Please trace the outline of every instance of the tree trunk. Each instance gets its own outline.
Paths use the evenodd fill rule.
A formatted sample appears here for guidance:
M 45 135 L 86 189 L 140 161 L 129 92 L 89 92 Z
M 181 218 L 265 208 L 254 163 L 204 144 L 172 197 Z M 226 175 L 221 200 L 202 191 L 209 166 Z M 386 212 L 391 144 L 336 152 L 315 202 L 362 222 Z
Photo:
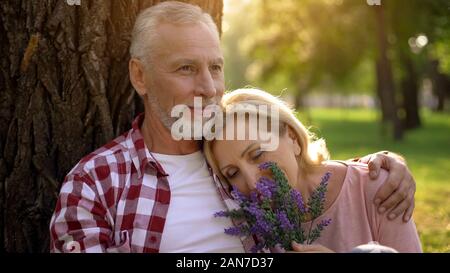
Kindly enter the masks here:
M 137 13 L 141 10 L 162 1 L 140 0 L 81 0 L 79 5 L 68 5 L 78 2 L 71 0 L 45 0 L 39 1 L 17 0 L 5 0 L 0 3 L 0 51 L 0 168 L 0 251 L 15 252 L 47 252 L 49 247 L 49 224 L 61 183 L 67 173 L 82 157 L 128 129 L 134 116 L 143 108 L 129 81 L 128 72 L 130 33 Z M 216 0 L 192 0 L 187 2 L 197 4 L 212 15 L 220 30 L 223 2 Z
M 418 84 L 419 84 L 417 72 L 414 66 L 413 62 L 410 57 L 405 54 L 405 56 L 402 56 L 402 66 L 406 74 L 401 83 L 403 102 L 403 108 L 405 111 L 405 117 L 403 121 L 403 125 L 405 129 L 412 129 L 417 128 L 421 126 L 421 122 L 419 114 L 418 90 L 419 88 Z
M 379 6 L 373 7 L 375 11 L 376 23 L 378 30 L 378 58 L 376 62 L 377 82 L 377 91 L 380 100 L 383 116 L 383 123 L 387 121 L 392 125 L 395 140 L 401 140 L 403 136 L 403 133 L 401 124 L 397 114 L 397 106 L 395 98 L 395 88 L 390 60 L 387 53 L 388 49 L 387 32 L 384 15 L 384 4 Z
M 384 90 L 384 79 L 382 69 L 379 61 L 376 61 L 375 66 L 376 64 L 376 71 L 375 69 L 376 75 L 376 89 L 379 102 L 379 105 L 381 113 L 381 117 L 382 124 L 385 124 L 389 122 L 389 117 L 388 112 L 389 112 L 387 108 L 388 104 L 385 100 L 386 100 L 386 96 Z
M 305 99 L 307 94 L 311 87 L 311 83 L 309 75 L 300 79 L 297 79 L 297 87 L 296 91 L 294 95 L 294 108 L 296 111 L 300 111 L 302 113 L 306 123 L 308 124 L 312 124 L 312 117 L 311 113 L 310 108 L 305 102 Z
M 450 97 L 450 78 L 446 75 L 439 71 L 439 60 L 431 60 L 430 63 L 430 68 L 429 72 L 432 83 L 433 92 L 437 98 L 438 102 L 434 110 L 438 112 L 443 112 L 445 108 L 446 99 Z

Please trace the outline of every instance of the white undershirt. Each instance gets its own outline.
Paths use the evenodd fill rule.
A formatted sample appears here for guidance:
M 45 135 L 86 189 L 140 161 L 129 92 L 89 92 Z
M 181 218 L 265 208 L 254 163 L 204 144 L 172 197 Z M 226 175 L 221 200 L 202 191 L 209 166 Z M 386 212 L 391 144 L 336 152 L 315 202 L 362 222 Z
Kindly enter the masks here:
M 170 203 L 162 236 L 160 247 L 160 253 L 175 252 L 244 252 L 242 244 L 238 237 L 224 234 L 224 229 L 232 226 L 232 222 L 228 218 L 220 217 L 213 217 L 214 213 L 226 209 L 224 204 L 220 197 L 211 175 L 208 170 L 205 159 L 201 151 L 186 155 L 168 155 L 152 153 L 156 160 L 160 163 L 167 174 L 170 187 L 171 195 Z

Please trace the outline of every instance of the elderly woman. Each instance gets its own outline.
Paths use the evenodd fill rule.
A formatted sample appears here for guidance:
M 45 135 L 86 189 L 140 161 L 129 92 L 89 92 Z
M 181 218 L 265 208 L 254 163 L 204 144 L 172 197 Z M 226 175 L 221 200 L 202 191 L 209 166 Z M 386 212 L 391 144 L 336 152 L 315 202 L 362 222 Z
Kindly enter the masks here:
M 224 118 L 225 123 L 222 131 L 218 129 L 216 133 L 225 135 L 228 130 L 233 129 L 234 138 L 230 140 L 217 138 L 204 142 L 204 153 L 211 167 L 223 183 L 234 186 L 244 194 L 249 194 L 262 174 L 258 167 L 261 163 L 269 161 L 276 162 L 285 174 L 291 186 L 300 192 L 306 200 L 320 182 L 323 175 L 327 172 L 331 173 L 323 213 L 315 220 L 333 219 L 332 224 L 324 230 L 314 246 L 303 246 L 293 243 L 294 250 L 306 252 L 349 252 L 360 246 L 374 241 L 400 252 L 421 252 L 421 246 L 412 217 L 407 223 L 398 218 L 390 222 L 385 215 L 378 213 L 372 201 L 377 191 L 387 177 L 387 173 L 383 170 L 376 181 L 370 180 L 367 165 L 360 163 L 343 162 L 328 160 L 329 156 L 323 139 L 316 139 L 295 116 L 289 107 L 279 99 L 263 91 L 252 89 L 239 89 L 223 96 L 222 105 L 225 116 L 233 116 L 232 120 Z M 278 140 L 278 145 L 273 149 L 264 149 L 267 139 L 256 133 L 257 138 L 248 137 L 252 134 L 251 121 L 252 114 L 259 120 L 267 117 L 273 127 L 268 126 L 267 133 Z M 242 133 L 245 125 L 245 138 L 236 139 L 236 132 Z M 263 108 L 277 109 L 277 111 L 251 112 Z M 234 119 L 239 115 L 248 117 L 242 119 Z

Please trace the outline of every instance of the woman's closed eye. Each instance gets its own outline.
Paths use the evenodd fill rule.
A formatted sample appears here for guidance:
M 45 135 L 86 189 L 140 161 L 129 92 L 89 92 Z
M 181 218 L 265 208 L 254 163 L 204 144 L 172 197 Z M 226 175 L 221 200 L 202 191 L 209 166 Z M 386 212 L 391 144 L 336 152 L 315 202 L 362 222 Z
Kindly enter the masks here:
M 230 168 L 226 171 L 226 175 L 227 179 L 231 179 L 237 176 L 237 175 L 239 171 L 237 168 Z
M 251 159 L 256 161 L 257 160 L 261 158 L 261 157 L 264 153 L 265 152 L 260 149 L 255 149 L 257 150 L 252 151 L 250 155 L 250 157 Z

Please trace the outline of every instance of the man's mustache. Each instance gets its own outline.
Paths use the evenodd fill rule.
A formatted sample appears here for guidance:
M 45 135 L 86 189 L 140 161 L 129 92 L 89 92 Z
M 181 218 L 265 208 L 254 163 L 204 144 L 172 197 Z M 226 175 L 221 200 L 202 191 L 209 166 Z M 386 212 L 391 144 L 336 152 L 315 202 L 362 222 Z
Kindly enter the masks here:
M 220 104 L 216 101 L 208 101 L 210 102 L 206 102 L 202 103 L 201 108 L 204 109 L 209 106 L 217 106 Z M 195 106 L 199 107 L 199 105 L 186 105 L 190 108 L 194 108 Z

